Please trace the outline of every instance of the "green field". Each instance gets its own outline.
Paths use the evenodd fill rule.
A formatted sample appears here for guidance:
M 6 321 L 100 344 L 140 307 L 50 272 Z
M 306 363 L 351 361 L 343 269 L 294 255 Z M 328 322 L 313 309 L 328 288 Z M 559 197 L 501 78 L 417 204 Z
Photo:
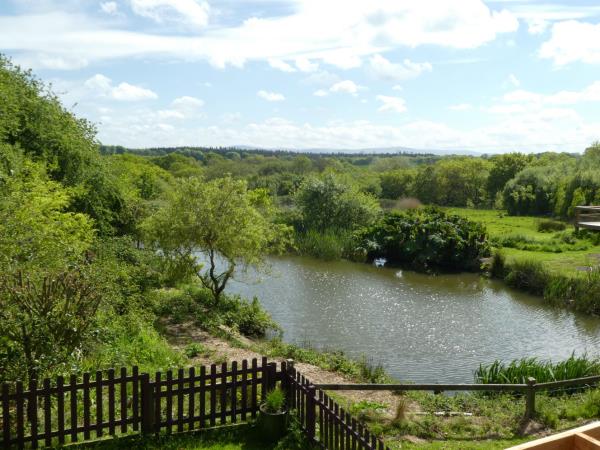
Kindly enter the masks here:
M 540 243 L 546 242 L 550 248 L 556 247 L 555 242 L 557 233 L 537 231 L 537 225 L 540 220 L 540 217 L 522 216 L 509 216 L 503 211 L 493 210 L 458 208 L 448 208 L 447 211 L 484 224 L 487 229 L 491 239 L 504 239 L 510 236 L 524 237 Z M 593 245 L 589 240 L 579 239 L 571 247 L 581 247 L 585 249 L 572 249 L 566 248 L 559 252 L 549 251 L 536 251 L 513 248 L 503 247 L 503 251 L 509 260 L 514 259 L 527 259 L 541 261 L 552 271 L 568 274 L 574 276 L 579 276 L 584 272 L 581 268 L 599 265 L 600 245 Z M 570 234 L 574 230 L 572 224 L 567 224 L 567 229 L 559 234 Z

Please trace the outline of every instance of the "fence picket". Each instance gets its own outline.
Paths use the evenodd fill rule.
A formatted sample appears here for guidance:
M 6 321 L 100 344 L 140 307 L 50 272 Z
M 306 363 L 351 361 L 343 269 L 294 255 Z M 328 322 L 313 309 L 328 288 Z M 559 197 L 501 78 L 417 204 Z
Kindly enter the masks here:
M 103 430 L 102 426 L 103 422 L 103 401 L 102 397 L 103 392 L 102 379 L 102 371 L 97 371 L 95 376 L 96 390 L 95 388 L 96 395 L 95 399 L 96 401 L 96 436 L 100 438 L 103 434 Z
M 107 379 L 108 387 L 108 418 L 109 434 L 114 437 L 115 433 L 115 372 L 113 367 L 108 370 L 108 381 Z
M 11 433 L 10 432 L 10 414 L 9 391 L 9 387 L 8 383 L 3 383 L 2 388 L 2 407 L 3 429 L 3 437 L 2 441 L 4 450 L 10 448 Z
M 227 408 L 227 363 L 225 362 L 221 364 L 220 379 L 220 424 L 226 424 L 227 418 L 226 416 Z
M 257 412 L 257 394 L 258 396 L 257 389 L 258 391 L 257 382 L 257 376 L 258 372 L 257 365 L 257 359 L 253 357 L 252 362 L 252 381 L 251 398 L 252 418 L 256 418 Z
M 127 375 L 127 370 L 125 367 L 121 367 L 120 370 L 119 392 L 120 404 L 120 419 L 121 423 L 120 430 L 122 434 L 127 432 L 127 394 L 127 383 L 126 379 Z
M 202 365 L 200 375 L 200 428 L 204 428 L 206 424 L 206 367 Z
M 71 375 L 70 378 L 69 390 L 70 394 L 70 415 L 71 437 L 71 442 L 77 442 L 78 438 L 77 433 L 78 424 L 77 401 L 77 390 L 76 386 L 77 382 L 77 378 L 75 375 Z
M 216 383 L 217 379 L 216 370 L 216 365 L 211 363 L 211 371 L 210 394 L 210 426 L 213 427 L 216 425 L 216 394 L 217 396 L 216 389 Z
M 195 371 L 194 367 L 190 367 L 188 371 L 189 382 L 188 386 L 190 391 L 188 397 L 188 430 L 193 430 L 195 427 L 194 416 L 195 418 Z
M 37 389 L 38 385 L 36 379 L 34 379 L 29 381 L 29 394 L 27 397 L 27 417 L 30 423 L 30 428 L 31 440 L 32 448 L 38 448 L 38 434 L 37 393 Z M 24 429 L 24 423 L 23 426 Z
M 51 382 L 49 378 L 45 378 L 43 382 L 43 387 L 44 407 L 44 442 L 45 446 L 50 447 L 52 443 L 51 434 L 51 429 L 52 425 L 51 420 Z M 37 414 L 36 410 L 33 414 Z
M 248 403 L 247 394 L 248 370 L 248 364 L 246 358 L 242 362 L 242 369 L 241 392 L 241 420 L 244 421 L 246 420 L 246 416 Z
M 184 371 L 181 367 L 178 371 L 177 396 L 177 431 L 182 433 L 183 429 L 184 421 L 184 380 L 185 376 L 184 375 Z

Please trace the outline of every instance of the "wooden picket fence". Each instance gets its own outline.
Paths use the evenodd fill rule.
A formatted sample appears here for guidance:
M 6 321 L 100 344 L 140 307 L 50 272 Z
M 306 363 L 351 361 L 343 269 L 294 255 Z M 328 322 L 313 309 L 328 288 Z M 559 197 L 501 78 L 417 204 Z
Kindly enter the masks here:
M 260 361 L 255 359 L 209 366 L 156 373 L 153 378 L 134 367 L 130 373 L 123 367 L 117 374 L 114 369 L 70 377 L 67 384 L 63 377 L 57 377 L 54 383 L 45 378 L 40 385 L 34 379 L 25 387 L 20 381 L 13 385 L 3 384 L 0 397 L 1 423 L 0 448 L 36 448 L 88 441 L 110 435 L 115 437 L 136 434 L 157 434 L 198 430 L 247 421 L 256 418 L 259 406 L 267 393 L 279 384 L 287 394 L 288 406 L 295 411 L 302 428 L 309 438 L 325 449 L 383 450 L 385 445 L 323 392 L 315 388 L 302 374 L 295 370 L 293 362 L 273 363 L 263 357 Z

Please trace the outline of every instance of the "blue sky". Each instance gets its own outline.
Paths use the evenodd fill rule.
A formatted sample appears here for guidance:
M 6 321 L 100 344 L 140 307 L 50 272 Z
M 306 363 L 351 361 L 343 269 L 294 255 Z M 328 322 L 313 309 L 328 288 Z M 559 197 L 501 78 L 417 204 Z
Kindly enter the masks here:
M 348 149 L 399 146 L 426 149 L 470 150 L 484 152 L 565 150 L 580 151 L 600 137 L 600 3 L 595 1 L 457 0 L 166 0 L 0 0 L 0 50 L 50 83 L 69 109 L 97 124 L 101 142 L 135 147 L 188 145 L 205 146 L 245 145 L 272 148 L 317 148 Z

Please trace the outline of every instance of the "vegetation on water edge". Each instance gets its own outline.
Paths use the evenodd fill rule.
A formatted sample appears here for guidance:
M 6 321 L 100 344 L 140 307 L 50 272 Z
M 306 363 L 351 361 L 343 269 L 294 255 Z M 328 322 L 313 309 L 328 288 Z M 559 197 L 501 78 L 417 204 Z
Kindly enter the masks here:
M 500 384 L 507 383 L 513 384 L 517 383 L 526 383 L 529 377 L 535 378 L 538 383 L 550 382 L 600 375 L 600 360 L 597 358 L 592 358 L 585 354 L 577 356 L 573 353 L 568 359 L 559 362 L 545 361 L 534 358 L 525 358 L 516 360 L 506 363 L 498 360 L 486 365 L 482 364 L 475 372 L 474 377 L 476 383 L 492 384 L 496 383 Z
M 422 269 L 443 268 L 453 270 L 480 270 L 480 259 L 490 255 L 490 247 L 485 229 L 482 225 L 456 215 L 452 215 L 433 208 L 386 213 L 382 220 L 360 232 L 358 237 L 361 247 L 364 248 L 369 259 L 382 258 L 393 264 L 403 264 Z

